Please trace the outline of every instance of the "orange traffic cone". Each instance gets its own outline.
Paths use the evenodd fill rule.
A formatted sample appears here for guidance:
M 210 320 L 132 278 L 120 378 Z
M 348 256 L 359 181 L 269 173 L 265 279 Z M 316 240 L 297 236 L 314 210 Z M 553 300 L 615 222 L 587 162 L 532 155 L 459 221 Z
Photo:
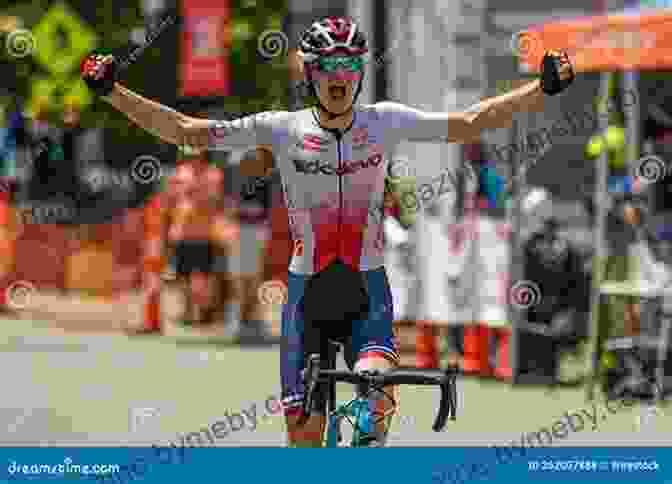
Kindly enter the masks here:
M 2 259 L 2 265 L 0 265 L 0 278 L 3 282 L 0 286 L 0 310 L 6 308 L 7 304 L 7 290 L 9 286 L 12 268 L 12 264 L 7 261 L 12 261 L 14 254 L 12 237 L 10 231 L 10 219 L 12 214 L 10 209 L 11 193 L 11 189 L 9 183 L 4 180 L 0 180 L 0 259 Z
M 463 368 L 465 373 L 475 374 L 483 376 L 489 375 L 491 372 L 489 361 L 489 344 L 490 330 L 485 324 L 471 324 L 464 327 L 464 357 Z
M 434 326 L 425 322 L 417 322 L 416 345 L 416 366 L 419 368 L 430 369 L 439 368 L 439 354 L 437 341 L 438 339 L 436 331 Z
M 505 380 L 509 380 L 513 378 L 513 373 L 510 362 L 510 350 L 511 328 L 496 329 L 497 345 L 497 366 L 494 373 L 497 378 Z

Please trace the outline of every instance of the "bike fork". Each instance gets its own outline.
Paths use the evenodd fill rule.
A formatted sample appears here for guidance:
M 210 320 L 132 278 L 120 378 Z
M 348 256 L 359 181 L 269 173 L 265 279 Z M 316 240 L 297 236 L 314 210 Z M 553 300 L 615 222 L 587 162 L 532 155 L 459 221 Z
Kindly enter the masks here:
M 342 441 L 341 428 L 341 423 L 343 416 L 336 414 L 330 416 L 329 421 L 328 430 L 327 447 L 338 447 L 338 444 Z

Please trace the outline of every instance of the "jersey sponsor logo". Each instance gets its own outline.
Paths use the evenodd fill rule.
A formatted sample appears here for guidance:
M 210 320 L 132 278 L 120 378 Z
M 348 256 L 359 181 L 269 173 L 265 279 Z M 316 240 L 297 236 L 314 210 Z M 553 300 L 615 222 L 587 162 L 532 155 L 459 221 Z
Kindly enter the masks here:
M 297 160 L 292 160 L 298 173 L 310 174 L 339 175 L 352 174 L 357 172 L 362 169 L 373 167 L 378 167 L 383 161 L 383 156 L 379 152 L 366 159 L 357 161 L 345 162 L 339 167 L 335 167 L 331 164 L 317 160 L 313 161 Z
M 230 135 L 232 131 L 229 126 L 222 123 L 218 123 L 210 128 L 210 134 L 214 140 L 221 139 L 226 137 Z
M 210 127 L 210 134 L 213 140 L 219 140 L 230 136 L 243 128 L 242 124 L 242 120 L 235 120 L 233 121 L 220 121 L 216 123 Z
M 304 252 L 304 241 L 300 239 L 298 239 L 294 241 L 293 255 L 296 257 L 300 257 L 303 256 Z
M 328 144 L 328 141 L 321 138 L 318 136 L 308 134 L 304 136 L 302 143 L 297 144 L 297 147 L 301 148 L 306 151 L 321 152 L 327 151 L 326 145 Z
M 368 130 L 367 128 L 353 128 L 352 133 L 353 145 L 358 146 L 368 144 L 369 141 Z

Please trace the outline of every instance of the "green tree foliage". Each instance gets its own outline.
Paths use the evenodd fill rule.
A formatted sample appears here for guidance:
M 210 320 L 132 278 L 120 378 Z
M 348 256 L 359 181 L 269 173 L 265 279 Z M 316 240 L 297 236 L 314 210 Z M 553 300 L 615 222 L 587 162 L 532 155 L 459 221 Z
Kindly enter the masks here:
M 267 30 L 280 30 L 283 18 L 286 13 L 286 0 L 234 0 L 231 5 L 232 19 L 232 44 L 230 54 L 230 70 L 235 89 L 233 95 L 222 100 L 223 107 L 228 111 L 234 113 L 286 108 L 288 79 L 285 54 L 268 61 L 258 54 L 258 37 Z M 179 74 L 180 35 L 176 29 L 160 38 L 123 76 L 123 83 L 133 90 L 149 98 L 174 106 L 177 96 L 175 80 Z M 81 14 L 87 23 L 101 37 L 100 47 L 118 52 L 127 48 L 132 30 L 143 25 L 142 9 L 139 0 L 65 0 L 70 7 Z M 159 143 L 154 137 L 132 126 L 125 117 L 99 99 L 82 114 L 82 127 L 105 127 L 109 139 L 128 145 L 148 146 Z M 42 70 L 30 57 L 18 60 L 9 58 L 3 48 L 0 60 L 5 68 L 2 73 L 11 71 L 13 83 L 16 93 L 24 98 L 29 95 L 29 80 Z M 23 20 L 25 28 L 33 28 L 52 2 L 48 0 L 28 0 L 20 4 L 4 0 L 0 2 L 0 15 L 17 15 Z M 57 126 L 62 124 L 62 114 L 54 111 L 49 117 Z

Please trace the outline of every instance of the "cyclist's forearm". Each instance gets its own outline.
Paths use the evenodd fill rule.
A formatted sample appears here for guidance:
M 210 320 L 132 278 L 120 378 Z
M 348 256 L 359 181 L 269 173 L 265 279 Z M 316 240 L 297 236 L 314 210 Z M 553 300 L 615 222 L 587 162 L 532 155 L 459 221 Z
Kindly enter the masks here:
M 523 112 L 533 110 L 539 107 L 544 95 L 541 86 L 540 81 L 535 80 L 505 94 L 495 97 L 486 99 L 467 111 L 467 114 L 470 119 L 470 124 L 479 131 L 486 129 L 506 128 L 510 126 L 514 115 L 519 112 Z
M 117 82 L 112 93 L 104 99 L 141 128 L 158 137 L 164 141 L 173 144 L 181 144 L 181 138 L 180 119 L 187 119 L 184 115 L 169 107 L 143 97 L 131 91 Z

